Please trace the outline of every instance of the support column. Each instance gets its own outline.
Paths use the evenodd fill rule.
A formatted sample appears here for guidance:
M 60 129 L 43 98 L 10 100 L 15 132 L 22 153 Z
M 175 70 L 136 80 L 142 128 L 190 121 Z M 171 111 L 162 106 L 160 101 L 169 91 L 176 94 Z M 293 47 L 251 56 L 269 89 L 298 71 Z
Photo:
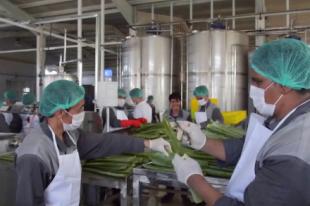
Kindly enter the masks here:
M 45 60 L 46 54 L 44 49 L 46 44 L 46 39 L 43 33 L 38 33 L 36 36 L 36 99 L 38 103 L 42 94 L 42 81 L 43 81 L 42 77 L 44 77 L 44 72 Z

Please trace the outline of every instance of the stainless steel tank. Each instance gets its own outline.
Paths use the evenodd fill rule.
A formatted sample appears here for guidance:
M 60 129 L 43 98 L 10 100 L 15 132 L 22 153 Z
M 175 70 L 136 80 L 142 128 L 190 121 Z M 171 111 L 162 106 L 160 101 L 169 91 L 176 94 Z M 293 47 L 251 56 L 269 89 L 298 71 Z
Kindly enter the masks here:
M 132 89 L 137 87 L 138 88 L 142 87 L 141 86 L 141 39 L 138 37 L 132 37 L 128 39 L 122 44 L 122 49 L 121 68 L 122 66 L 121 73 L 121 87 L 122 87 L 128 92 Z
M 158 112 L 165 111 L 168 107 L 168 98 L 170 91 L 170 80 L 171 76 L 170 53 L 170 38 L 156 35 L 152 35 L 148 36 L 131 38 L 125 41 L 123 45 L 122 54 L 121 86 L 125 88 L 128 91 L 136 87 L 143 89 L 145 98 L 150 95 L 154 95 L 154 103 Z
M 243 109 L 247 109 L 247 54 L 249 41 L 247 35 L 236 31 L 228 30 L 212 30 L 208 31 L 203 31 L 190 35 L 187 40 L 187 63 L 188 74 L 187 95 L 187 104 L 193 96 L 193 91 L 197 85 L 206 85 L 209 90 L 209 96 L 212 98 L 217 98 L 219 102 L 219 106 L 222 111 L 230 111 Z
M 68 80 L 72 81 L 77 82 L 77 77 L 73 75 L 65 73 L 62 74 L 48 75 L 43 76 L 42 79 L 42 87 L 43 89 L 48 85 L 53 82 L 59 80 Z
M 154 95 L 154 103 L 156 107 L 157 111 L 161 112 L 166 110 L 169 106 L 168 101 L 168 97 L 170 93 L 171 72 L 170 69 L 171 68 L 170 61 L 171 60 L 170 53 L 170 39 L 162 36 L 153 35 L 151 36 L 146 36 L 142 38 L 142 88 L 144 89 L 145 97 L 149 95 Z

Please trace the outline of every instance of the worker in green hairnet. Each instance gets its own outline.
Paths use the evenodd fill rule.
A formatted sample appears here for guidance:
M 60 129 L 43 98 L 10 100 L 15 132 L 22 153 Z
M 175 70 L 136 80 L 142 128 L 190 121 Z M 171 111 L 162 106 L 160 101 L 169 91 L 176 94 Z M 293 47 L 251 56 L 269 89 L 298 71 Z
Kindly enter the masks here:
M 207 87 L 203 85 L 199 85 L 201 86 L 196 87 L 193 93 L 197 100 L 199 104 L 199 111 L 195 113 L 195 119 L 196 123 L 201 125 L 202 128 L 205 128 L 209 122 L 213 121 L 217 121 L 221 123 L 223 123 L 223 117 L 220 110 L 216 105 L 212 104 L 209 100 L 209 93 Z
M 139 88 L 133 88 L 129 93 L 132 100 L 135 105 L 135 110 L 134 108 L 133 115 L 134 119 L 142 119 L 140 118 L 146 119 L 147 123 L 151 123 L 152 121 L 152 109 L 150 106 L 144 99 L 143 91 Z
M 22 103 L 27 106 L 29 105 L 33 105 L 35 102 L 35 97 L 33 93 L 29 92 L 30 93 L 27 93 L 22 96 Z
M 225 193 L 221 193 L 210 185 L 204 178 L 199 164 L 193 159 L 176 155 L 173 160 L 173 164 L 176 171 L 178 180 L 186 184 L 197 193 L 209 206 L 241 206 L 246 205 L 257 206 L 266 205 L 279 206 L 290 205 L 308 206 L 310 202 L 309 190 L 310 186 L 310 110 L 310 47 L 302 41 L 291 39 L 282 39 L 267 43 L 257 49 L 250 59 L 251 69 L 250 73 L 251 77 L 250 96 L 257 111 L 251 114 L 245 139 L 239 140 L 213 140 L 205 136 L 200 127 L 189 122 L 180 122 L 180 126 L 189 134 L 192 148 L 203 151 L 230 165 L 236 165 Z
M 17 181 L 16 206 L 27 205 L 55 205 L 78 206 L 80 200 L 81 168 L 80 159 L 85 160 L 123 153 L 133 153 L 142 152 L 147 148 L 156 151 L 162 152 L 167 155 L 171 148 L 169 143 L 161 138 L 153 140 L 148 140 L 138 139 L 128 135 L 113 133 L 98 134 L 85 132 L 79 128 L 83 122 L 84 118 L 84 89 L 72 81 L 64 80 L 59 80 L 49 84 L 44 90 L 40 103 L 39 108 L 40 113 L 46 118 L 39 128 L 33 129 L 16 151 L 17 157 L 16 161 Z
M 9 131 L 7 132 L 19 133 L 22 131 L 23 127 L 23 122 L 21 117 L 20 114 L 21 113 L 23 109 L 22 105 L 18 105 L 16 104 L 17 100 L 17 95 L 15 91 L 11 90 L 7 90 L 3 95 L 4 99 L 4 103 L 5 102 L 7 107 L 5 111 L 1 112 L 4 117 L 6 124 L 9 127 Z
M 113 108 L 109 108 L 110 112 L 110 127 L 111 125 L 110 131 L 115 131 L 120 129 L 123 128 L 122 125 L 123 122 L 129 120 L 128 116 L 130 111 L 132 110 L 132 106 L 129 105 L 126 101 L 127 95 L 126 91 L 122 88 L 119 88 L 118 91 L 118 104 L 117 106 Z M 102 118 L 104 130 L 106 131 L 106 109 L 105 107 L 102 111 Z M 137 125 L 141 125 L 139 121 L 137 124 Z M 135 125 L 130 125 L 133 126 Z

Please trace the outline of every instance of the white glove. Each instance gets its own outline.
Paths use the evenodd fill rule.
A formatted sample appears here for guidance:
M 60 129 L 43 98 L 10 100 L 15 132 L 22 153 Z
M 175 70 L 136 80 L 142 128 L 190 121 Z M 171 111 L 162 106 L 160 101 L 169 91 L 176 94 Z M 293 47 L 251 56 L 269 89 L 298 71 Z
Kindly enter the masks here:
M 169 156 L 169 152 L 170 153 L 172 152 L 170 143 L 162 138 L 157 138 L 159 139 L 150 140 L 149 143 L 149 148 L 154 151 L 162 152 L 163 153 L 167 156 Z
M 199 125 L 192 123 L 188 121 L 177 121 L 178 125 L 188 134 L 190 139 L 189 144 L 189 146 L 193 148 L 193 149 L 200 150 L 206 143 L 207 139 L 205 135 L 201 130 Z
M 175 153 L 174 159 L 173 157 L 172 163 L 176 172 L 178 181 L 179 181 L 187 185 L 187 181 L 190 176 L 197 174 L 203 176 L 203 174 L 200 166 L 197 161 L 187 156 L 186 154 L 181 157 L 180 155 L 176 154 Z

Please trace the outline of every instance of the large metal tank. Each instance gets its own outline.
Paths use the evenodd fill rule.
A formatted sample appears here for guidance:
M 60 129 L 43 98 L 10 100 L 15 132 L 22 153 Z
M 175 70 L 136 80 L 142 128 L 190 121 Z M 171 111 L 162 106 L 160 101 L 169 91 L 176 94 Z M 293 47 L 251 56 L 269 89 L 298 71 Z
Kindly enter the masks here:
M 138 37 L 132 37 L 128 39 L 122 44 L 122 49 L 121 68 L 122 66 L 121 73 L 121 84 L 119 85 L 128 91 L 129 93 L 130 89 L 137 88 L 135 87 L 140 88 L 141 86 L 141 39 Z
M 170 61 L 171 56 L 170 55 L 171 51 L 170 44 L 170 38 L 156 35 L 149 35 L 151 36 L 136 37 L 126 40 L 123 45 L 122 58 L 122 65 L 121 86 L 125 88 L 128 91 L 133 88 L 138 87 L 143 89 L 145 98 L 150 95 L 154 95 L 154 103 L 158 112 L 165 111 L 168 107 L 168 98 L 170 91 L 171 66 Z
M 77 82 L 77 77 L 73 75 L 65 73 L 62 74 L 48 75 L 43 76 L 42 79 L 42 87 L 43 89 L 48 85 L 53 82 L 59 80 L 68 80 L 72 81 Z
M 230 111 L 243 109 L 247 109 L 247 54 L 249 41 L 247 35 L 236 31 L 228 30 L 212 30 L 208 31 L 203 31 L 190 35 L 187 40 L 187 58 L 188 66 L 187 104 L 193 96 L 193 91 L 197 85 L 206 85 L 209 90 L 209 96 L 212 98 L 217 98 L 219 102 L 219 106 L 222 111 Z
M 168 107 L 168 97 L 170 93 L 171 72 L 170 69 L 171 68 L 170 61 L 171 60 L 170 53 L 170 38 L 165 37 L 153 35 L 151 36 L 146 36 L 142 38 L 142 87 L 145 93 L 145 96 L 152 95 L 154 96 L 154 103 L 156 107 L 157 111 L 161 112 L 166 110 Z

